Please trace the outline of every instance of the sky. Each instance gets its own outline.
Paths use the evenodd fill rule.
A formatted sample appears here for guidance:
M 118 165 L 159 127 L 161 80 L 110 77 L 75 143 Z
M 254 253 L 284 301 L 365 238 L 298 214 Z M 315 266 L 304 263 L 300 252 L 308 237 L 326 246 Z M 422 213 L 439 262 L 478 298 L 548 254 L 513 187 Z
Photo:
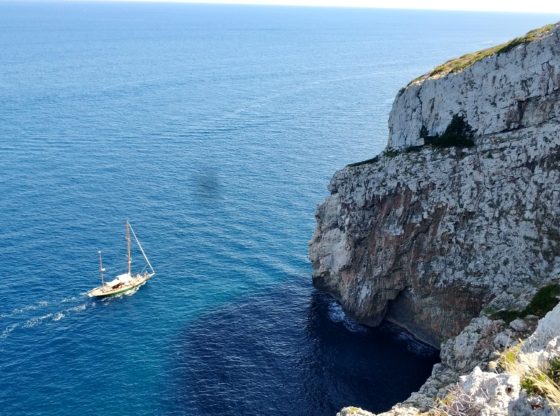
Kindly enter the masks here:
M 187 3 L 255 4 L 272 5 L 307 6 L 346 7 L 360 7 L 383 8 L 441 10 L 489 11 L 532 13 L 541 13 L 560 14 L 560 1 L 550 0 L 537 0 L 525 1 L 503 0 L 392 0 L 119 0 L 122 1 L 163 2 Z M 113 1 L 111 0 L 92 0 L 96 1 Z M 82 0 L 67 0 L 71 1 L 84 1 Z

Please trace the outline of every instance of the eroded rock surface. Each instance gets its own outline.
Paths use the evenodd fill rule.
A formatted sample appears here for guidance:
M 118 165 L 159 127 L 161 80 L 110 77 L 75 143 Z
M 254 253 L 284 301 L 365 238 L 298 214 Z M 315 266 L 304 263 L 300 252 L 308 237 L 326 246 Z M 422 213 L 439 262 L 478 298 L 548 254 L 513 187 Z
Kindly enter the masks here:
M 560 270 L 560 127 L 556 121 L 544 125 L 486 137 L 473 148 L 436 150 L 427 148 L 420 151 L 381 157 L 376 162 L 345 168 L 335 174 L 330 185 L 331 196 L 317 209 L 317 228 L 310 244 L 314 284 L 335 296 L 347 310 L 362 323 L 375 325 L 385 318 L 404 326 L 421 339 L 438 347 L 442 341 L 458 334 L 482 310 L 521 309 L 540 286 L 556 280 Z
M 376 325 L 385 318 L 407 328 L 422 340 L 438 347 L 442 341 L 456 335 L 483 310 L 518 309 L 524 306 L 539 287 L 556 280 L 560 273 L 560 121 L 558 110 L 560 54 L 560 28 L 556 28 L 541 40 L 514 48 L 510 52 L 485 59 L 462 72 L 410 84 L 396 99 L 392 113 L 390 147 L 421 143 L 409 140 L 414 131 L 416 139 L 421 125 L 427 126 L 431 134 L 440 133 L 454 114 L 464 114 L 475 131 L 474 147 L 441 149 L 428 146 L 386 153 L 371 161 L 342 169 L 335 174 L 329 186 L 331 196 L 316 210 L 317 228 L 311 241 L 309 255 L 312 262 L 314 284 L 335 296 L 347 311 L 362 323 Z M 537 105 L 524 107 L 522 121 L 514 127 L 503 124 L 502 112 L 529 96 Z M 424 103 L 434 99 L 428 110 L 413 100 L 418 94 Z M 488 81 L 488 72 L 504 71 L 494 82 Z M 490 96 L 500 96 L 495 106 Z
M 502 321 L 495 321 L 482 317 L 473 320 L 460 335 L 447 341 L 442 348 L 442 363 L 436 365 L 431 376 L 418 392 L 414 393 L 405 401 L 396 405 L 388 411 L 377 416 L 432 416 L 455 415 L 510 416 L 556 416 L 560 414 L 560 403 L 555 403 L 542 396 L 530 394 L 522 388 L 523 370 L 528 372 L 536 368 L 546 368 L 547 363 L 560 356 L 560 304 L 538 322 L 532 316 L 508 326 Z M 518 354 L 516 360 L 520 363 L 519 371 L 515 373 L 500 370 L 492 360 L 502 357 L 502 353 L 498 352 L 511 347 L 517 348 Z M 357 407 L 348 407 L 341 410 L 337 416 L 376 416 L 371 413 Z M 502 345 L 502 339 L 509 339 L 509 344 Z M 514 347 L 521 339 L 522 345 Z
M 420 135 L 421 128 L 425 127 L 428 134 L 441 134 L 449 124 L 454 114 L 462 114 L 479 136 L 483 136 L 540 124 L 558 116 L 560 112 L 560 102 L 557 97 L 560 84 L 560 30 L 558 26 L 539 40 L 520 45 L 505 53 L 494 54 L 459 72 L 449 74 L 442 78 L 432 77 L 422 77 L 401 91 L 395 99 L 389 119 L 389 147 L 399 148 L 425 144 Z
M 329 184 L 330 197 L 316 209 L 317 226 L 309 248 L 314 284 L 334 296 L 346 311 L 363 324 L 377 325 L 385 318 L 406 328 L 421 339 L 441 349 L 441 359 L 422 388 L 383 416 L 433 414 L 434 406 L 457 389 L 473 400 L 474 414 L 555 415 L 560 411 L 545 399 L 527 397 L 516 374 L 496 374 L 497 353 L 529 336 L 521 351 L 521 364 L 532 368 L 560 355 L 560 306 L 536 326 L 537 316 L 526 316 L 508 324 L 495 318 L 494 311 L 522 310 L 541 286 L 560 282 L 560 28 L 558 24 L 533 41 L 505 49 L 459 71 L 441 76 L 424 76 L 412 82 L 397 95 L 390 115 L 388 149 L 382 156 L 338 170 Z M 453 119 L 463 121 L 475 146 L 436 148 L 433 139 L 448 130 Z M 340 411 L 339 416 L 367 416 L 371 413 L 351 406 Z

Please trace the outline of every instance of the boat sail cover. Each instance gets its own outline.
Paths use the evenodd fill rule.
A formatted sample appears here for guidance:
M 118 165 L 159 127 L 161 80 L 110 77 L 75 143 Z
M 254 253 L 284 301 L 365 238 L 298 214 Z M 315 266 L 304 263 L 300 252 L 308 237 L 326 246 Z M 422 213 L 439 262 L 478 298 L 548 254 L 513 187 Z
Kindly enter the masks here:
M 114 280 L 107 282 L 108 285 L 112 287 L 120 283 L 125 284 L 129 284 L 133 280 L 132 276 L 127 273 L 123 273 L 125 274 L 118 275 Z

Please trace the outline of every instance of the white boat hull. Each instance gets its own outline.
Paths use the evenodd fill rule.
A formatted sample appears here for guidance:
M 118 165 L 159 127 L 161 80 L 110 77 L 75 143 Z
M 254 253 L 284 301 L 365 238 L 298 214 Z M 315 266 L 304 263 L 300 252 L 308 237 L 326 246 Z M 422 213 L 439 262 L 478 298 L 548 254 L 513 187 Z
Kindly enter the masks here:
M 126 293 L 138 288 L 145 284 L 155 273 L 145 273 L 142 275 L 138 274 L 132 278 L 130 275 L 126 282 L 121 282 L 118 278 L 111 282 L 95 288 L 89 291 L 88 294 L 89 297 L 100 298 L 108 297 Z

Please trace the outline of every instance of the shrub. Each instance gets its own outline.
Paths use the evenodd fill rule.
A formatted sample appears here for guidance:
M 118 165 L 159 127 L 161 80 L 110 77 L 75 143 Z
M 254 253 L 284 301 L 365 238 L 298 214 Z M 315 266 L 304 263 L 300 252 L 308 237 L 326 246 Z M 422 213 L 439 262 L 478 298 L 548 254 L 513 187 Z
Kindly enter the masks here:
M 560 390 L 558 384 L 553 381 L 548 375 L 537 369 L 535 369 L 524 376 L 521 381 L 521 387 L 530 395 L 536 395 L 546 397 L 549 401 L 550 405 L 556 409 L 560 408 Z
M 560 357 L 555 357 L 549 361 L 549 366 L 547 371 L 547 375 L 557 384 L 560 385 Z
M 409 153 L 420 152 L 418 151 L 422 150 L 423 146 L 417 145 L 419 146 L 410 146 L 405 148 L 404 151 L 405 153 Z
M 560 285 L 555 284 L 551 284 L 540 289 L 535 295 L 527 307 L 523 310 L 524 316 L 529 315 L 534 315 L 542 317 L 551 310 L 557 305 L 559 301 L 558 297 L 560 294 Z
M 498 361 L 498 367 L 502 370 L 512 374 L 519 374 L 520 368 L 518 364 L 518 358 L 521 351 L 522 343 L 523 342 L 519 342 L 518 344 L 508 348 L 502 352 Z
M 522 311 L 508 310 L 499 311 L 491 314 L 490 317 L 494 319 L 501 319 L 507 323 L 509 323 L 515 319 L 524 317 L 528 315 L 535 315 L 539 317 L 542 317 L 551 310 L 558 304 L 559 300 L 558 296 L 560 296 L 560 285 L 556 284 L 552 284 L 543 287 L 536 293 L 528 305 Z
M 510 310 L 503 310 L 491 314 L 490 317 L 494 319 L 500 319 L 509 324 L 509 323 L 518 318 L 522 317 L 520 311 Z
M 474 146 L 473 136 L 474 136 L 472 128 L 465 120 L 463 116 L 455 114 L 443 134 L 439 135 L 429 136 L 427 129 L 423 125 L 420 131 L 420 137 L 424 139 L 425 144 L 435 147 L 445 148 L 450 147 L 470 147 Z
M 498 365 L 502 371 L 519 376 L 521 380 L 520 385 L 522 389 L 526 391 L 528 395 L 546 397 L 549 401 L 550 405 L 557 409 L 560 408 L 560 390 L 557 379 L 560 374 L 560 358 L 550 359 L 545 372 L 541 368 L 533 367 L 528 367 L 520 363 L 519 358 L 523 342 L 519 342 L 516 346 L 506 349 L 501 355 L 498 361 Z
M 528 395 L 533 396 L 544 396 L 545 392 L 541 388 L 542 383 L 547 381 L 545 376 L 541 373 L 537 374 L 531 375 L 522 378 L 520 384 L 521 388 L 526 391 Z
M 396 157 L 399 153 L 399 151 L 395 149 L 391 148 L 387 148 L 383 153 L 384 156 L 391 158 Z

